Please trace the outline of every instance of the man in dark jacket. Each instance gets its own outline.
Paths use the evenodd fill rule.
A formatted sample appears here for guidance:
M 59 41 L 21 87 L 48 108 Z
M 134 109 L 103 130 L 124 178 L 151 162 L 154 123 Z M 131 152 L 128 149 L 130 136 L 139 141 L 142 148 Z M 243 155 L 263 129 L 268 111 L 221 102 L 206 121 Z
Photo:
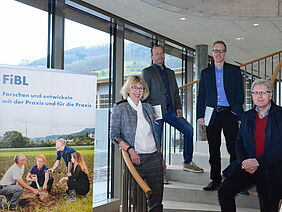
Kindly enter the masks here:
M 204 170 L 196 165 L 192 160 L 193 156 L 193 127 L 183 118 L 181 102 L 175 75 L 174 71 L 168 68 L 164 64 L 165 57 L 163 47 L 159 46 L 154 46 L 151 51 L 151 58 L 154 64 L 152 66 L 148 67 L 143 70 L 142 75 L 147 84 L 149 88 L 150 94 L 147 100 L 151 105 L 156 106 L 160 106 L 162 113 L 162 119 L 157 120 L 155 126 L 159 137 L 162 138 L 163 126 L 165 122 L 174 127 L 182 133 L 184 134 L 184 147 L 183 153 L 184 161 L 183 170 L 188 171 L 199 173 L 204 172 Z
M 278 206 L 282 191 L 282 133 L 282 108 L 276 105 L 271 101 L 272 97 L 272 87 L 268 80 L 259 79 L 253 82 L 252 87 L 252 97 L 255 107 L 242 115 L 242 120 L 236 145 L 237 160 L 228 167 L 229 171 L 228 176 L 221 185 L 218 192 L 221 208 L 223 212 L 231 212 L 236 211 L 235 198 L 239 191 L 248 187 L 254 184 L 256 185 L 260 204 L 261 212 L 278 212 Z
M 203 70 L 202 70 L 200 79 L 197 103 L 197 116 L 198 124 L 202 126 L 206 124 L 207 138 L 209 146 L 209 160 L 211 167 L 210 176 L 211 182 L 205 187 L 203 189 L 208 191 L 215 190 L 219 187 L 222 179 L 221 174 L 221 157 L 220 153 L 221 139 L 221 132 L 223 131 L 225 137 L 227 150 L 230 155 L 230 163 L 236 159 L 235 143 L 238 131 L 238 120 L 243 110 L 242 104 L 244 103 L 244 92 L 240 67 L 224 62 L 227 48 L 225 43 L 222 41 L 217 41 L 214 43 L 213 52 L 214 64 Z M 210 114 L 212 116 L 208 124 L 205 121 Z M 210 109 L 210 113 L 206 113 L 207 109 Z

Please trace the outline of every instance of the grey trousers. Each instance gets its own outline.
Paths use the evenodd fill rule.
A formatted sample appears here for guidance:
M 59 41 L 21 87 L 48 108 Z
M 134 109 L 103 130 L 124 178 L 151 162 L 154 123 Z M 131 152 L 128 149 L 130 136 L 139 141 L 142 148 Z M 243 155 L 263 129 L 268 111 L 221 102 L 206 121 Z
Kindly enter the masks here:
M 152 190 L 152 194 L 147 197 L 148 203 L 148 208 L 150 212 L 159 212 L 163 211 L 162 198 L 163 200 L 163 172 L 164 170 L 162 164 L 162 156 L 161 154 L 156 152 L 157 153 L 145 154 L 140 154 L 140 165 L 134 165 L 139 174 Z
M 17 185 L 9 185 L 7 186 L 6 186 L 1 189 L 0 190 L 0 195 L 4 195 L 9 203 L 12 205 L 10 206 L 17 206 L 19 204 L 20 198 L 24 190 L 21 186 Z

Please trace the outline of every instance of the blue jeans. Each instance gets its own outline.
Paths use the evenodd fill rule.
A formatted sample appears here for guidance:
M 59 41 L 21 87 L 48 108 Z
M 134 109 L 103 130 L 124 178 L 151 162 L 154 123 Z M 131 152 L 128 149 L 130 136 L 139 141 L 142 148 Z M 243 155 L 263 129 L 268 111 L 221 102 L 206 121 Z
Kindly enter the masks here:
M 193 128 L 183 117 L 179 118 L 177 118 L 177 114 L 175 110 L 172 108 L 168 108 L 165 115 L 164 115 L 163 119 L 155 121 L 157 122 L 155 126 L 159 137 L 162 138 L 163 125 L 164 123 L 165 122 L 172 126 L 182 133 L 184 134 L 184 149 L 183 151 L 184 163 L 189 163 L 192 161 L 193 149 Z

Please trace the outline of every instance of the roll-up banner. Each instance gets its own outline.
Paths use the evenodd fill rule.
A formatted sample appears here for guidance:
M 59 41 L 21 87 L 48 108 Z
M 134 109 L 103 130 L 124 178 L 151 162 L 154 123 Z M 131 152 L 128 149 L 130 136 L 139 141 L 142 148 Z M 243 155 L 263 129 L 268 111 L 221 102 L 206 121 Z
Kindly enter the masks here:
M 8 183 L 4 175 L 7 174 L 9 168 L 15 164 L 24 168 L 24 172 L 22 176 L 23 181 L 39 191 L 39 196 L 32 192 L 32 189 L 25 189 L 17 206 L 24 211 L 51 211 L 52 208 L 59 208 L 59 210 L 68 210 L 69 205 L 64 202 L 75 200 L 71 207 L 72 209 L 76 207 L 82 211 L 87 211 L 92 209 L 92 189 L 94 160 L 95 120 L 97 76 L 92 74 L 84 74 L 52 69 L 0 66 L 0 73 L 1 73 L 0 84 L 0 186 Z M 77 170 L 77 163 L 81 168 L 78 170 L 86 174 L 90 183 L 89 190 L 81 191 L 70 185 Z M 38 157 L 43 155 L 46 160 L 44 163 L 44 177 L 53 178 L 53 183 L 50 190 L 49 182 L 47 190 L 45 179 L 38 179 L 39 186 L 31 176 L 37 173 L 38 178 L 42 167 L 38 164 Z M 8 205 L 13 205 L 8 196 L 0 190 L 0 200 Z M 22 164 L 15 163 L 14 158 L 17 154 L 20 157 L 26 156 L 27 161 Z M 87 170 L 83 168 L 83 162 L 76 158 L 76 162 L 73 155 L 76 150 L 84 159 Z M 81 183 L 87 185 L 85 177 Z M 56 162 L 60 163 L 56 168 Z M 72 194 L 72 190 L 77 190 L 73 193 Z

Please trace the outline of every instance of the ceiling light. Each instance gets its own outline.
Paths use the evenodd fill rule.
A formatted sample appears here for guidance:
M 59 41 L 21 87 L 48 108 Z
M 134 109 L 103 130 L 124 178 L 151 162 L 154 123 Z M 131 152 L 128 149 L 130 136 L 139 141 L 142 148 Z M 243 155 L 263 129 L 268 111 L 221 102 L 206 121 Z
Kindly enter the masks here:
M 181 17 L 180 20 L 183 21 L 187 19 L 185 17 Z
M 245 38 L 243 37 L 236 37 L 235 39 L 238 41 L 243 40 Z
M 254 23 L 253 26 L 259 26 L 259 24 L 258 23 Z

